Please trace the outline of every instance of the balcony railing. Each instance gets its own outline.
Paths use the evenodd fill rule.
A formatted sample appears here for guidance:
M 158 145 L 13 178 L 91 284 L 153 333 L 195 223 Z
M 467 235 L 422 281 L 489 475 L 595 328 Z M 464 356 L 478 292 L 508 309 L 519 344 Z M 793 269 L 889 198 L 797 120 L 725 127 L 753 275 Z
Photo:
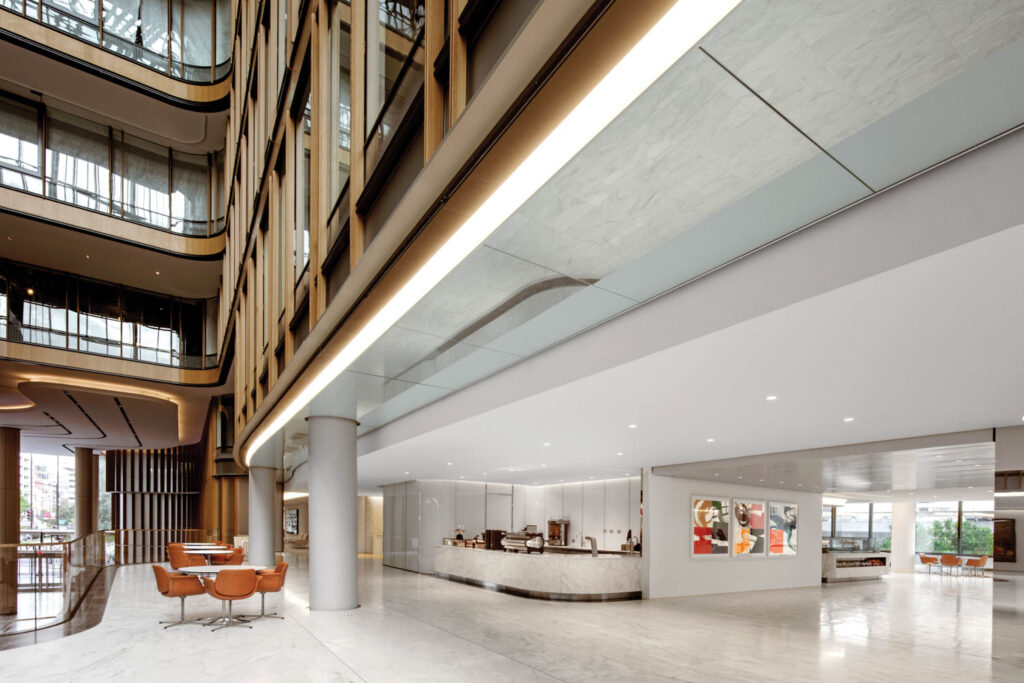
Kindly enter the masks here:
M 66 542 L 0 544 L 0 638 L 63 624 L 72 618 L 98 575 L 104 568 L 121 565 L 165 561 L 164 548 L 168 542 L 193 542 L 215 540 L 218 532 L 212 530 L 192 529 L 123 529 L 101 531 Z
M 223 216 L 218 216 L 223 190 L 220 173 L 223 166 L 220 154 L 191 154 L 157 145 L 119 130 L 78 117 L 12 94 L 0 94 L 0 185 L 171 233 L 200 237 L 218 234 L 226 228 Z
M 0 0 L 0 7 L 179 80 L 196 83 L 219 81 L 230 72 L 231 37 L 233 32 L 229 0 L 64 0 Z

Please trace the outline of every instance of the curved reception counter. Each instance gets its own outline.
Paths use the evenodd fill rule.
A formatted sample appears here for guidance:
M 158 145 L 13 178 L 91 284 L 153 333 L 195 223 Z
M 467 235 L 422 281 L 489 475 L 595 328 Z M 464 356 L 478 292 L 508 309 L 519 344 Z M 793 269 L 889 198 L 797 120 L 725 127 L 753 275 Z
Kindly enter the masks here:
M 553 600 L 594 601 L 641 599 L 641 557 L 622 554 L 603 554 L 595 557 L 588 553 L 557 554 L 552 552 L 526 554 L 452 546 L 435 546 L 434 570 L 439 577 L 532 598 Z

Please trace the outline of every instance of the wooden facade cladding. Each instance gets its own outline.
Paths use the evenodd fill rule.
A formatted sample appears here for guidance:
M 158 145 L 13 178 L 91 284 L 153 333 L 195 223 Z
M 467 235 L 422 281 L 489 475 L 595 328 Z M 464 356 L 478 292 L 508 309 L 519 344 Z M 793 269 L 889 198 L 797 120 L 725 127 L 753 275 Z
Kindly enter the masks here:
M 111 522 L 114 529 L 130 535 L 118 549 L 127 556 L 121 559 L 127 563 L 165 561 L 165 544 L 186 539 L 198 527 L 200 493 L 204 476 L 205 449 L 203 442 L 169 449 L 149 450 L 139 449 L 106 451 L 106 486 L 111 495 Z

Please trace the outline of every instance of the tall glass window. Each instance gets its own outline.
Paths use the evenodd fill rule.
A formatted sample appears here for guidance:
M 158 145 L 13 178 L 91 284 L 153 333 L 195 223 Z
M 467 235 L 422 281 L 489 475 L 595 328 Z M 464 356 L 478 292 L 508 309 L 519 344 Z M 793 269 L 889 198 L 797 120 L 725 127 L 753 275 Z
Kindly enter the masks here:
M 212 235 L 223 227 L 222 218 L 214 214 L 223 206 L 223 185 L 219 180 L 219 169 L 223 164 L 223 154 L 195 155 L 173 150 L 64 112 L 11 97 L 0 96 L 0 184 L 20 190 L 45 195 L 49 199 L 116 216 L 156 228 L 189 235 Z M 41 153 L 45 119 L 45 189 L 42 184 L 44 159 Z M 218 199 L 211 204 L 211 195 Z
M 872 513 L 871 536 L 878 550 L 885 551 L 891 550 L 892 505 L 892 503 L 872 503 Z
M 306 103 L 301 117 L 296 126 L 296 155 L 295 164 L 297 172 L 295 182 L 296 211 L 295 220 L 295 281 L 297 285 L 309 262 L 310 248 L 310 208 L 311 196 L 310 192 L 311 114 L 311 95 L 307 92 L 305 96 Z
M 916 514 L 916 524 L 915 545 L 917 552 L 940 553 L 955 553 L 959 551 L 958 544 L 958 513 L 959 505 L 957 501 L 936 501 L 918 503 Z
M 72 540 L 75 521 L 75 468 L 73 456 L 24 453 L 20 453 L 20 527 L 23 541 L 35 541 Z
M 836 508 L 836 522 L 835 529 L 837 538 L 865 539 L 869 538 L 870 503 L 864 502 L 849 502 L 844 505 Z
M 970 555 L 986 555 L 991 556 L 993 552 L 994 524 L 993 501 L 964 501 L 962 505 L 961 548 L 960 553 Z
M 403 119 L 423 85 L 423 34 L 424 0 L 368 0 L 366 4 L 368 30 L 366 56 L 366 120 L 368 124 L 365 167 L 368 174 L 375 168 L 391 136 Z
M 833 506 L 829 505 L 823 505 L 822 510 L 822 537 L 823 539 L 832 537 Z
M 351 74 L 350 70 L 351 60 L 351 44 L 350 27 L 339 19 L 336 23 L 332 38 L 333 72 L 332 109 L 332 133 L 331 196 L 337 199 L 348 181 L 350 168 L 351 130 Z

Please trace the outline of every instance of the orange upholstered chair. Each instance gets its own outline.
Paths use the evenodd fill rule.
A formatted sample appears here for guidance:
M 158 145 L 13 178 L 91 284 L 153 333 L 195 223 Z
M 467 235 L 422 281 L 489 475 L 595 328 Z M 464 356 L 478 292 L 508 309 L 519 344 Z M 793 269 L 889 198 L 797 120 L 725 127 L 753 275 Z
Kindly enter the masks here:
M 234 557 L 234 553 L 230 554 L 223 554 L 211 555 L 211 564 L 216 565 L 241 564 L 241 562 L 232 563 L 229 560 Z M 242 550 L 228 545 L 224 547 L 228 550 L 237 551 Z
M 204 591 L 204 587 L 197 577 L 179 573 L 168 572 L 162 565 L 152 565 L 158 589 L 161 594 L 167 597 L 180 597 L 180 619 L 175 622 L 160 621 L 161 624 L 168 624 L 163 628 L 190 623 L 199 623 L 196 621 L 186 622 L 184 611 L 184 600 L 186 596 L 201 595 Z
M 951 554 L 942 554 L 939 559 L 939 562 L 942 568 L 947 569 L 952 573 L 954 568 L 961 569 L 963 560 L 955 555 Z
M 939 559 L 934 556 L 930 556 L 920 552 L 919 556 L 921 564 L 928 567 L 929 575 L 931 572 L 933 567 L 939 567 Z M 941 566 L 940 569 L 941 572 Z
M 222 617 L 206 625 L 222 624 L 217 629 L 233 626 L 244 626 L 251 628 L 240 618 L 233 616 L 232 609 L 233 601 L 247 598 L 253 595 L 256 591 L 258 580 L 255 569 L 226 569 L 220 571 L 215 579 L 203 578 L 203 584 L 208 594 L 226 603 L 226 612 L 222 603 Z
M 281 562 L 272 570 L 261 570 L 257 572 L 258 580 L 257 590 L 261 595 L 261 612 L 257 615 L 246 615 L 247 617 L 258 618 L 267 617 L 283 619 L 283 616 L 277 616 L 276 613 L 265 614 L 265 595 L 269 592 L 280 592 L 283 588 L 288 566 L 288 562 Z
M 239 565 L 243 564 L 244 558 L 244 549 L 236 547 L 233 551 L 232 555 L 226 557 L 225 564 L 232 565 Z
M 207 564 L 201 555 L 192 555 L 186 554 L 182 546 L 175 544 L 168 544 L 167 549 L 168 558 L 172 569 L 178 569 L 190 566 L 202 566 Z
M 987 563 L 988 556 L 983 556 L 976 558 L 970 558 L 966 560 L 965 567 L 971 570 L 972 573 L 982 575 L 984 569 Z

